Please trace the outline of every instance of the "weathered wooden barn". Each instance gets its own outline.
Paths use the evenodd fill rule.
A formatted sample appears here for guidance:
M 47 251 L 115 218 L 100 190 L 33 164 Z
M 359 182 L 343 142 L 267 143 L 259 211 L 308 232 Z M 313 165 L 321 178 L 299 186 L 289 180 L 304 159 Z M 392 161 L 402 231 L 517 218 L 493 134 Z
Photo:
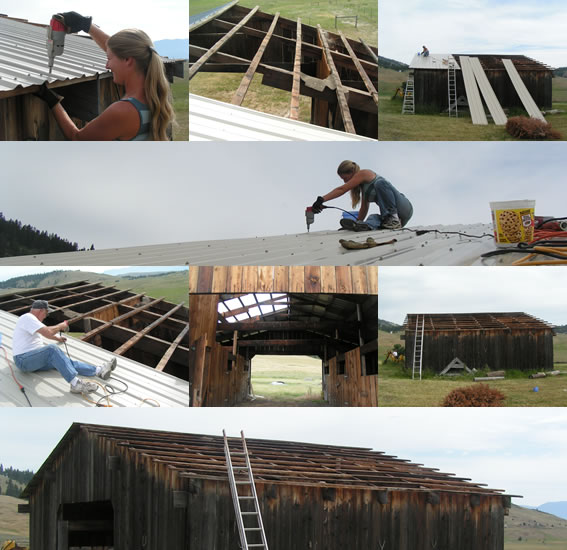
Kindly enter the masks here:
M 378 406 L 377 386 L 378 361 L 377 354 L 377 267 L 253 266 L 192 266 L 189 270 L 189 287 L 190 297 L 189 320 L 191 404 L 195 406 L 220 406 L 233 405 L 244 400 L 250 394 L 251 361 L 255 355 L 309 355 L 321 358 L 323 387 L 326 398 L 332 406 Z
M 80 339 L 110 351 L 117 355 L 128 358 L 179 378 L 188 380 L 188 309 L 183 303 L 173 304 L 161 298 L 151 298 L 142 293 L 135 293 L 130 289 L 122 290 L 110 285 L 82 280 L 53 286 L 23 290 L 0 296 L 0 309 L 18 315 L 26 314 L 35 299 L 46 299 L 53 310 L 44 323 L 52 326 L 65 320 L 69 322 L 71 333 L 80 333 Z
M 232 100 L 234 105 L 241 105 L 252 79 L 256 73 L 262 74 L 262 84 L 291 92 L 289 115 L 290 119 L 298 119 L 300 94 L 311 98 L 311 124 L 378 139 L 377 48 L 368 46 L 362 41 L 347 39 L 341 31 L 337 34 L 324 31 L 320 26 L 314 27 L 303 24 L 300 19 L 294 21 L 259 11 L 259 5 L 252 9 L 238 6 L 235 1 L 194 20 L 190 25 L 190 80 L 200 71 L 244 73 L 241 83 Z
M 553 369 L 553 338 L 554 332 L 552 326 L 526 313 L 461 313 L 459 314 L 408 314 L 404 323 L 404 335 L 406 355 L 406 365 L 412 367 L 417 348 L 422 344 L 421 355 L 423 369 L 440 372 L 448 366 L 454 358 L 458 358 L 470 368 L 482 369 L 487 367 L 491 369 L 544 370 Z
M 552 68 L 542 63 L 522 55 L 487 55 L 467 54 L 467 57 L 473 57 L 477 58 L 502 108 L 506 109 L 523 107 L 521 99 L 513 84 L 504 64 L 503 60 L 507 59 L 511 61 L 532 98 L 539 107 L 545 109 L 551 108 L 552 102 Z M 410 65 L 410 71 L 413 72 L 415 113 L 447 111 L 449 104 L 448 96 L 449 62 L 452 58 L 456 63 L 456 97 L 467 97 L 461 66 L 461 58 L 464 54 L 433 54 L 428 57 L 415 56 Z
M 24 490 L 22 497 L 30 501 L 19 510 L 30 514 L 30 547 L 45 550 L 69 550 L 80 547 L 127 550 L 238 550 L 240 546 L 233 503 L 230 491 L 222 437 L 74 423 Z M 317 550 L 371 549 L 394 550 L 429 550 L 433 548 L 468 550 L 504 550 L 504 517 L 511 505 L 511 497 L 497 490 L 369 449 L 247 438 L 247 445 L 269 548 L 280 550 L 310 549 Z M 237 445 L 239 438 L 228 438 Z
M 48 73 L 48 60 L 46 48 L 46 25 L 32 24 L 27 21 L 0 16 L 0 140 L 61 140 L 65 139 L 49 109 L 44 102 L 33 95 L 44 82 L 64 98 L 61 103 L 77 125 L 81 127 L 104 111 L 109 105 L 121 98 L 124 90 L 113 82 L 112 73 L 106 69 L 107 55 L 89 37 L 70 34 L 66 36 L 63 54 L 55 58 L 52 74 Z M 168 79 L 172 82 L 174 76 L 183 76 L 183 60 L 164 60 Z

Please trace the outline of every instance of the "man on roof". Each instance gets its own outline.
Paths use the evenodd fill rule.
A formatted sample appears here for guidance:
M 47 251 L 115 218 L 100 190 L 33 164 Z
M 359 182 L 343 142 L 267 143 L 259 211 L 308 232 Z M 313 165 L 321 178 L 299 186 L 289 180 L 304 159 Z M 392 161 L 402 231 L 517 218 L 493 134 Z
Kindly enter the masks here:
M 421 53 L 421 56 L 426 57 L 430 56 L 429 55 L 429 51 L 428 49 L 424 44 L 422 47 L 423 49 Z
M 44 345 L 41 337 L 61 343 L 65 342 L 66 338 L 57 334 L 68 329 L 68 322 L 64 321 L 54 326 L 46 326 L 43 322 L 50 312 L 48 302 L 44 300 L 35 300 L 32 305 L 30 311 L 19 318 L 14 329 L 12 351 L 15 365 L 23 372 L 32 372 L 56 369 L 70 385 L 70 393 L 89 393 L 94 392 L 98 389 L 98 385 L 92 382 L 83 380 L 77 376 L 98 377 L 104 380 L 109 379 L 112 371 L 116 368 L 116 361 L 115 357 L 99 366 L 95 366 L 71 359 L 55 344 Z

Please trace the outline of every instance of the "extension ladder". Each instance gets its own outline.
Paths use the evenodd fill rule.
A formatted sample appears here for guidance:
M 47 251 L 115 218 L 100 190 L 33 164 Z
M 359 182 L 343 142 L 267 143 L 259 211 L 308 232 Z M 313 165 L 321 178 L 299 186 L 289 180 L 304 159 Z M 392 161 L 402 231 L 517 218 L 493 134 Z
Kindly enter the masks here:
M 402 114 L 415 114 L 414 95 L 414 75 L 413 71 L 410 71 L 406 84 L 403 103 Z
M 422 376 L 422 360 L 423 346 L 424 324 L 424 316 L 417 315 L 416 320 L 416 328 L 414 344 L 413 369 L 412 370 L 412 379 L 415 379 L 418 374 L 421 381 Z
M 449 105 L 448 110 L 449 117 L 458 117 L 458 106 L 456 84 L 456 67 L 454 59 L 451 57 L 448 62 L 448 101 Z
M 257 549 L 269 550 L 262 520 L 251 466 L 243 431 L 241 431 L 242 450 L 231 450 L 225 431 L 223 429 L 224 448 L 231 492 L 236 515 L 242 550 Z M 238 491 L 241 486 L 246 492 Z

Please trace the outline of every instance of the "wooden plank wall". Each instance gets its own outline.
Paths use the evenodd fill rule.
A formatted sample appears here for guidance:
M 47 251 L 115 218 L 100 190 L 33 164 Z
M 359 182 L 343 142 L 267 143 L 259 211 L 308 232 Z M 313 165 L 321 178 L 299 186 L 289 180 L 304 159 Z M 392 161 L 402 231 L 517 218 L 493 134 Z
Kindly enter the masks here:
M 219 293 L 282 292 L 305 293 L 368 294 L 378 294 L 378 271 L 376 266 L 190 266 L 189 271 L 189 294 Z
M 362 375 L 359 347 L 345 353 L 345 367 L 344 374 L 337 374 L 337 358 L 334 357 L 329 360 L 329 374 L 325 376 L 328 393 L 328 399 L 331 406 L 378 406 L 378 375 Z
M 229 372 L 227 368 L 231 354 L 231 350 L 227 347 L 215 343 L 211 348 L 211 358 L 209 367 L 208 378 L 205 385 L 203 405 L 208 406 L 232 406 L 244 400 L 248 394 L 248 372 L 244 370 L 246 362 L 246 358 L 237 354 L 235 364 Z

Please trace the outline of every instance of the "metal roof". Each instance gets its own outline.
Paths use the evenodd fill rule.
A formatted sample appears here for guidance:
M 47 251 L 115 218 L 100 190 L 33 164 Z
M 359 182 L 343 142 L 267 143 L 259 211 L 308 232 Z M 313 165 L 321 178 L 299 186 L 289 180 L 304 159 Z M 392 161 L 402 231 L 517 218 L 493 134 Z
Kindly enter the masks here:
M 165 373 L 157 371 L 140 363 L 114 354 L 98 347 L 68 336 L 67 343 L 69 354 L 72 359 L 99 365 L 115 356 L 117 360 L 117 367 L 113 374 L 115 378 L 126 383 L 128 387 L 126 392 L 101 400 L 102 405 L 137 407 L 141 406 L 188 407 L 189 391 L 187 382 Z M 2 336 L 2 344 L 13 367 L 15 376 L 24 387 L 27 395 L 33 407 L 59 406 L 94 407 L 94 403 L 87 401 L 82 395 L 70 394 L 69 385 L 55 370 L 38 373 L 23 373 L 13 366 L 11 351 L 13 333 L 18 316 L 0 310 L 0 332 Z M 3 352 L 0 355 L 0 406 L 29 406 L 12 377 L 10 369 Z M 117 391 L 123 390 L 124 385 L 111 379 L 105 382 Z M 90 400 L 97 401 L 106 394 L 101 388 L 96 393 L 88 395 Z M 96 378 L 92 380 L 103 382 Z
M 448 70 L 448 65 L 450 59 L 454 60 L 456 70 L 460 70 L 460 67 L 456 60 L 452 54 L 431 54 L 428 56 L 422 56 L 416 53 L 413 58 L 409 66 L 410 69 L 437 69 Z
M 328 141 L 376 141 L 370 138 L 326 128 L 261 112 L 212 99 L 190 94 L 189 99 L 189 141 Z
M 25 88 L 45 82 L 65 81 L 85 77 L 94 77 L 98 75 L 111 75 L 110 71 L 105 68 L 107 60 L 106 54 L 94 41 L 87 37 L 70 34 L 66 36 L 64 51 L 62 55 L 55 58 L 52 74 L 48 73 L 48 60 L 46 48 L 46 26 L 40 26 L 0 16 L 0 93 L 20 88 Z
M 456 225 L 416 226 L 395 231 L 381 230 L 359 233 L 333 230 L 285 235 L 222 240 L 185 242 L 90 251 L 81 251 L 0 258 L 0 265 L 51 265 L 55 266 L 78 265 L 226 265 L 437 265 L 507 265 L 526 254 L 514 253 L 481 260 L 481 254 L 495 250 L 494 240 L 492 236 L 492 225 L 484 224 Z M 379 243 L 397 239 L 394 243 L 367 249 L 347 250 L 341 246 L 338 239 L 350 239 L 363 242 L 370 236 Z M 479 238 L 437 232 L 458 232 L 476 236 L 487 235 Z M 417 230 L 429 232 L 417 235 Z
M 365 448 L 338 446 L 247 438 L 246 442 L 256 483 L 282 484 L 295 486 L 340 487 L 375 490 L 428 491 L 470 493 L 488 495 L 502 495 L 503 490 L 491 489 L 456 476 Z M 121 448 L 132 459 L 143 455 L 146 459 L 138 463 L 147 468 L 149 463 L 155 463 L 156 467 L 174 470 L 182 477 L 227 480 L 223 437 L 74 423 L 24 490 L 23 496 L 27 498 L 33 493 L 33 489 L 40 484 L 44 474 L 54 466 L 59 456 L 81 430 Z M 229 438 L 230 442 L 239 443 L 241 438 Z
M 237 4 L 239 0 L 233 0 L 225 4 L 200 13 L 195 15 L 190 15 L 189 20 L 189 32 L 198 28 L 226 11 L 236 4 Z
M 445 331 L 450 330 L 465 331 L 506 330 L 504 331 L 523 329 L 529 330 L 533 329 L 544 330 L 552 330 L 553 326 L 531 315 L 521 312 L 497 312 L 495 313 L 449 313 L 445 314 L 437 313 L 433 314 L 427 313 L 421 314 L 407 314 L 404 324 L 404 330 L 416 331 L 416 321 L 418 316 L 423 316 L 424 320 L 424 331 Z

